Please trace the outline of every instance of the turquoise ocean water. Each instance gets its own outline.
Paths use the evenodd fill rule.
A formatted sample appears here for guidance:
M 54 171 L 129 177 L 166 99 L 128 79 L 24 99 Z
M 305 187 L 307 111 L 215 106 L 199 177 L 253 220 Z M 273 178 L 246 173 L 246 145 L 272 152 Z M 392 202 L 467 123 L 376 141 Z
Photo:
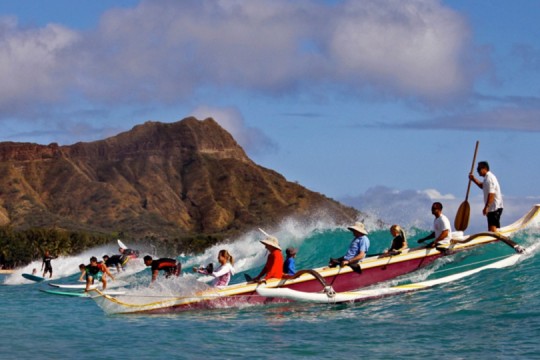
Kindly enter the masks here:
M 230 359 L 240 358 L 267 359 L 335 358 L 406 359 L 430 358 L 445 359 L 540 359 L 540 285 L 537 278 L 540 273 L 540 255 L 535 252 L 510 268 L 486 270 L 467 278 L 426 290 L 358 303 L 342 305 L 282 304 L 196 311 L 162 315 L 107 315 L 90 299 L 49 295 L 38 290 L 50 287 L 46 284 L 28 283 L 19 275 L 41 265 L 36 262 L 12 275 L 0 277 L 0 309 L 1 319 L 0 356 L 4 359 Z M 312 224 L 306 225 L 292 222 L 275 231 L 284 247 L 294 246 L 299 248 L 297 264 L 300 269 L 325 265 L 329 257 L 342 255 L 351 239 L 348 232 L 330 225 Z M 254 233 L 209 250 L 195 257 L 178 256 L 185 268 L 214 261 L 219 248 L 227 248 L 235 255 L 238 272 L 232 282 L 241 282 L 245 273 L 257 275 L 266 256 L 260 243 L 261 235 Z M 458 254 L 440 261 L 436 265 L 406 277 L 400 281 L 419 281 L 465 270 L 485 260 L 514 254 L 505 244 L 492 244 L 463 254 Z M 207 286 L 200 281 L 205 280 L 188 272 L 182 278 L 164 281 L 148 289 L 149 271 L 139 264 L 132 264 L 131 272 L 120 283 L 122 287 L 151 295 L 165 291 L 186 293 L 188 288 L 199 288 Z M 53 259 L 56 282 L 76 283 L 76 265 L 91 256 L 114 252 L 116 245 L 95 249 L 78 257 Z M 371 232 L 371 253 L 381 252 L 392 239 L 386 229 Z M 520 244 L 530 245 L 540 241 L 540 230 L 534 225 L 512 238 Z M 418 237 L 414 230 L 408 230 L 413 238 Z

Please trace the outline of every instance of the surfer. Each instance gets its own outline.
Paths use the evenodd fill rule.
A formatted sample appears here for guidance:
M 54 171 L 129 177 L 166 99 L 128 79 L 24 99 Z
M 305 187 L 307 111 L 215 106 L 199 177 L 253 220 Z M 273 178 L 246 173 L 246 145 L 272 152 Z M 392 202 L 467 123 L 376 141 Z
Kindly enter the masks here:
M 265 275 L 264 280 L 275 278 L 279 279 L 283 278 L 283 258 L 280 245 L 278 239 L 272 236 L 268 236 L 268 237 L 260 241 L 265 247 L 269 253 L 267 259 L 267 261 L 264 267 L 261 271 L 258 276 L 250 280 L 254 282 L 261 282 L 261 278 Z
M 51 261 L 52 259 L 56 259 L 56 257 L 51 256 L 48 250 L 46 250 L 44 255 L 41 270 L 45 272 L 43 272 L 43 276 L 45 279 L 46 274 L 49 273 L 49 278 L 52 278 L 52 274 L 53 270 L 52 268 Z
M 130 259 L 138 258 L 139 254 L 139 250 L 132 250 L 134 249 L 120 247 L 119 250 L 121 262 L 122 267 L 124 267 Z
M 501 190 L 499 183 L 495 175 L 491 172 L 487 161 L 482 161 L 478 163 L 477 171 L 480 176 L 485 177 L 482 183 L 471 173 L 469 175 L 469 179 L 475 183 L 480 189 L 483 189 L 484 199 L 484 203 L 485 205 L 482 212 L 487 218 L 488 226 L 488 231 L 495 232 L 500 228 L 500 220 L 503 210 L 503 202 Z
M 298 250 L 292 247 L 290 247 L 286 249 L 286 258 L 283 265 L 283 272 L 285 275 L 292 276 L 296 274 L 295 258 Z
M 346 254 L 338 259 L 331 258 L 328 265 L 330 267 L 336 267 L 338 264 L 342 267 L 348 265 L 356 272 L 360 273 L 361 269 L 359 263 L 363 259 L 364 259 L 369 249 L 370 241 L 368 237 L 367 238 L 368 233 L 363 223 L 357 222 L 346 229 L 350 230 L 353 234 L 354 238 L 352 241 Z
M 104 262 L 107 267 L 111 267 L 114 266 L 119 273 L 122 269 L 123 271 L 122 260 L 122 256 L 120 255 L 113 255 L 110 257 L 107 255 L 102 256 Z
M 439 244 L 449 244 L 451 239 L 451 225 L 449 219 L 442 213 L 443 205 L 439 202 L 434 202 L 432 205 L 431 211 L 435 218 L 434 220 L 433 227 L 434 230 L 427 236 L 418 240 L 417 243 L 422 243 L 430 239 L 436 239 L 430 243 L 425 247 L 435 247 Z
M 143 259 L 146 266 L 151 266 L 152 278 L 153 283 L 157 278 L 160 270 L 164 271 L 166 275 L 166 279 L 173 275 L 179 276 L 181 272 L 181 264 L 174 259 L 166 258 L 162 258 L 155 260 L 150 256 L 146 255 Z
M 94 280 L 101 281 L 103 289 L 106 289 L 107 285 L 106 274 L 110 276 L 113 281 L 114 277 L 110 272 L 106 265 L 102 262 L 98 262 L 96 257 L 90 257 L 90 264 L 88 265 L 81 264 L 79 267 L 81 271 L 81 276 L 79 280 L 83 280 L 83 276 L 86 280 L 86 286 L 85 291 L 89 291 L 91 285 L 94 284 Z
M 219 251 L 218 256 L 218 261 L 220 265 L 214 272 L 213 268 L 213 264 L 209 264 L 206 268 L 199 267 L 201 268 L 194 267 L 192 271 L 207 275 L 215 277 L 213 284 L 214 287 L 222 288 L 228 285 L 232 276 L 235 274 L 234 263 L 234 258 L 228 251 L 223 249 Z
M 139 254 L 139 252 L 138 250 L 134 250 L 129 248 L 120 248 L 119 250 L 122 254 L 131 258 L 137 258 Z

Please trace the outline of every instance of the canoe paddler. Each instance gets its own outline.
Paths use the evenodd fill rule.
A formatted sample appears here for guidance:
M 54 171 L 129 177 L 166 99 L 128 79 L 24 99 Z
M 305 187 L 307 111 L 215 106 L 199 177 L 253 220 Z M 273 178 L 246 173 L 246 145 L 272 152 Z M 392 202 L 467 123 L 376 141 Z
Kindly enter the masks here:
M 448 218 L 442 213 L 443 207 L 442 203 L 438 202 L 433 202 L 431 210 L 433 217 L 434 215 L 433 231 L 427 236 L 416 241 L 421 244 L 427 240 L 436 239 L 430 243 L 425 247 L 435 247 L 440 244 L 449 244 L 451 240 L 451 235 L 452 231 L 450 222 Z
M 260 274 L 251 280 L 255 282 L 260 282 L 264 275 L 264 280 L 275 278 L 279 279 L 283 278 L 283 257 L 279 243 L 278 239 L 272 236 L 268 236 L 268 237 L 260 241 L 265 247 L 268 252 L 269 252 L 266 263 Z
M 353 225 L 346 228 L 351 231 L 354 237 L 350 244 L 348 251 L 345 255 L 336 259 L 331 257 L 328 267 L 335 267 L 339 264 L 341 267 L 349 265 L 355 272 L 362 272 L 358 263 L 363 259 L 364 259 L 369 249 L 370 241 L 367 236 L 368 232 L 365 228 L 364 224 L 360 222 L 357 222 Z
M 477 171 L 480 176 L 484 177 L 483 182 L 475 178 L 471 172 L 469 175 L 469 179 L 475 183 L 479 188 L 483 190 L 484 196 L 484 202 L 483 215 L 487 217 L 488 226 L 488 230 L 492 232 L 497 232 L 498 228 L 500 228 L 500 220 L 503 210 L 503 200 L 500 185 L 495 175 L 491 171 L 487 161 L 480 161 L 478 164 Z

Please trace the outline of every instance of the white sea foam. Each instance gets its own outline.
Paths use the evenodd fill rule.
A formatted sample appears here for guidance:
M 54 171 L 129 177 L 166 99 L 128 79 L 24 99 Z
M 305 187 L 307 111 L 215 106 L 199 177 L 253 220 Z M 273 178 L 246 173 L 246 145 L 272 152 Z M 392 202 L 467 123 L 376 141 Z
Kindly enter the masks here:
M 118 253 L 118 247 L 115 245 L 108 245 L 96 247 L 85 251 L 80 254 L 69 256 L 60 256 L 52 260 L 51 263 L 53 270 L 53 276 L 49 279 L 48 274 L 46 280 L 57 280 L 80 273 L 79 268 L 79 264 L 88 264 L 91 256 L 96 256 L 99 262 L 103 255 L 109 255 Z M 29 264 L 23 267 L 15 269 L 14 273 L 5 278 L 4 284 L 13 285 L 29 284 L 33 282 L 22 277 L 23 273 L 31 274 L 34 268 L 38 272 L 34 275 L 43 276 L 42 265 L 42 259 L 33 261 Z M 125 273 L 118 276 L 124 278 L 131 274 L 135 273 L 144 269 L 144 264 L 138 259 L 130 261 Z

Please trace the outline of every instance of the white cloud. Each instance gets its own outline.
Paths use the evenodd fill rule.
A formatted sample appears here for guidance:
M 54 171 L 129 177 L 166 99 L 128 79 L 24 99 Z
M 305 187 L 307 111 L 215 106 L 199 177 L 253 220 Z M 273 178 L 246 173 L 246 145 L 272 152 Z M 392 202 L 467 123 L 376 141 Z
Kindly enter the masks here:
M 65 95 L 69 81 L 64 75 L 70 71 L 62 67 L 66 64 L 61 62 L 63 51 L 73 45 L 79 38 L 77 33 L 59 25 L 52 24 L 40 29 L 20 29 L 15 19 L 11 18 L 0 18 L 0 77 L 2 84 L 0 88 L 0 107 L 4 113 L 13 108 L 19 110 L 32 104 L 59 100 L 58 99 Z
M 229 132 L 248 154 L 257 154 L 266 151 L 274 151 L 277 145 L 259 129 L 247 126 L 242 115 L 238 109 L 231 107 L 223 107 L 199 106 L 189 114 L 201 120 L 210 117 L 219 123 L 223 128 Z
M 444 194 L 446 195 L 441 194 L 438 190 L 434 189 L 428 189 L 420 191 L 419 192 L 420 194 L 424 194 L 428 196 L 428 198 L 434 201 L 453 200 L 455 200 L 455 196 L 451 194 Z
M 443 212 L 450 220 L 453 226 L 454 218 L 460 205 L 464 200 L 449 194 L 442 196 L 437 189 L 417 190 L 397 190 L 382 186 L 369 189 L 362 195 L 339 199 L 343 203 L 354 207 L 362 211 L 367 212 L 389 224 L 399 224 L 408 229 L 415 227 L 426 230 L 432 229 L 433 217 L 431 213 L 431 204 L 435 201 L 440 201 L 443 205 Z M 508 225 L 515 221 L 529 211 L 533 205 L 540 202 L 540 197 L 508 197 L 503 195 L 505 205 L 502 218 L 502 225 Z M 470 196 L 468 200 L 471 211 L 468 233 L 486 231 L 487 225 L 486 218 L 482 215 L 483 201 L 483 194 Z
M 134 8 L 110 10 L 103 15 L 98 27 L 94 30 L 77 33 L 58 25 L 51 24 L 43 28 L 21 29 L 14 20 L 4 19 L 0 28 L 0 72 L 3 83 L 1 97 L 4 109 L 16 103 L 34 104 L 36 100 L 54 102 L 78 97 L 97 104 L 171 104 L 189 98 L 207 86 L 224 92 L 233 89 L 270 94 L 279 94 L 305 89 L 316 89 L 328 84 L 388 95 L 422 99 L 426 101 L 446 99 L 451 95 L 469 91 L 471 77 L 463 60 L 468 48 L 469 30 L 462 16 L 435 0 L 396 1 L 376 0 L 338 2 L 331 5 L 315 0 L 289 1 L 285 0 L 235 1 L 186 0 L 182 1 L 142 1 Z
M 416 1 L 350 1 L 345 4 L 342 15 L 335 20 L 335 29 L 330 40 L 331 54 L 337 62 L 336 67 L 347 77 L 352 76 L 359 81 L 366 81 L 387 91 L 400 93 L 403 97 L 411 94 L 429 98 L 438 98 L 459 93 L 469 88 L 470 84 L 463 62 L 463 57 L 469 36 L 468 26 L 460 15 L 437 2 L 420 0 Z

